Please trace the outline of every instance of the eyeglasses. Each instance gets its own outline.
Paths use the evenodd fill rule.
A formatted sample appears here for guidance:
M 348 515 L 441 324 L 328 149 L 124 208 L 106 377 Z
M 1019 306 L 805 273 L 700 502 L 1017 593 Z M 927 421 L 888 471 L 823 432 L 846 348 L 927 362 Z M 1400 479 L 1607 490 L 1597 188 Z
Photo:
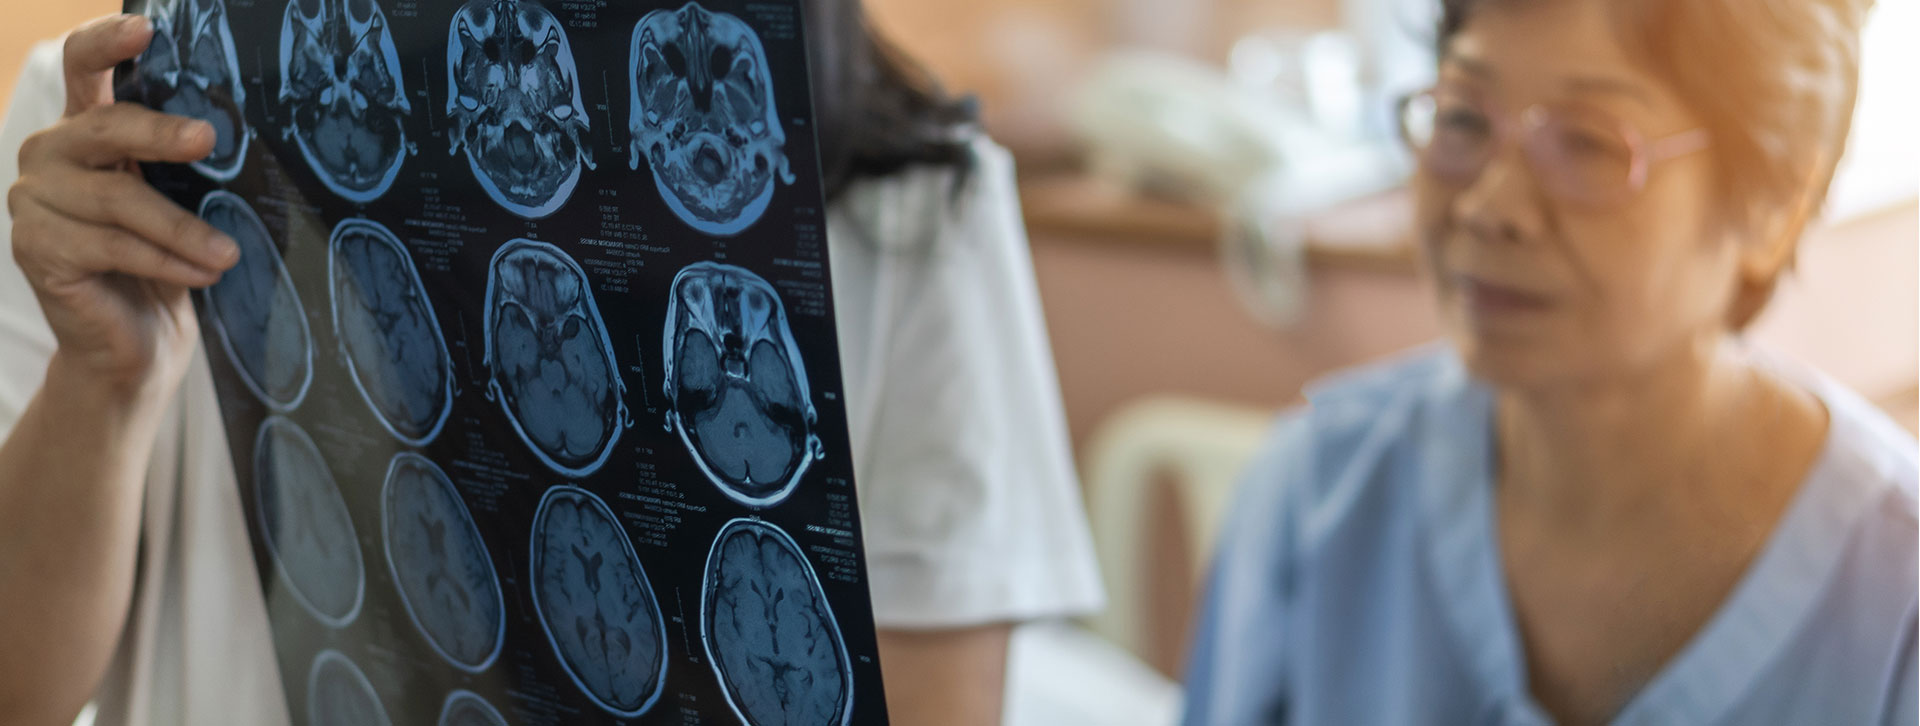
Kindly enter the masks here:
M 1583 206 L 1600 208 L 1623 204 L 1644 188 L 1652 165 L 1707 148 L 1708 138 L 1705 129 L 1698 128 L 1649 141 L 1630 124 L 1593 109 L 1575 105 L 1556 106 L 1536 105 L 1524 109 L 1516 118 L 1501 112 L 1477 94 L 1443 86 L 1408 96 L 1399 103 L 1398 116 L 1402 138 L 1415 153 L 1423 170 L 1444 183 L 1465 186 L 1475 181 L 1495 154 L 1517 135 L 1534 178 L 1553 197 Z

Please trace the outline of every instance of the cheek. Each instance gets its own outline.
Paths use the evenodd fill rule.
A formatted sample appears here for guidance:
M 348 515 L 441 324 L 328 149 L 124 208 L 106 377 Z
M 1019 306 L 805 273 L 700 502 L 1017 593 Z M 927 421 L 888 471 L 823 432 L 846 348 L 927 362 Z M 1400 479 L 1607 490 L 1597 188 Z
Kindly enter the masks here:
M 1597 293 L 1595 314 L 1621 348 L 1649 352 L 1722 325 L 1736 263 L 1729 244 L 1708 234 L 1697 210 L 1676 199 L 1648 199 L 1646 204 L 1635 205 L 1616 214 L 1569 224 L 1569 241 L 1580 258 Z

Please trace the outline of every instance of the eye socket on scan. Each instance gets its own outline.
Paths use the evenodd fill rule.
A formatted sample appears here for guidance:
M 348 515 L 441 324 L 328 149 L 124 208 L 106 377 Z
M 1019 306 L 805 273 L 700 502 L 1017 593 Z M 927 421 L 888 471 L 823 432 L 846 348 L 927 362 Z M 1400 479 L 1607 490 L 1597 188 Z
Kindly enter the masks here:
M 663 56 L 669 70 L 674 76 L 684 78 L 687 74 L 687 66 L 685 57 L 681 50 L 675 45 L 667 45 L 663 52 Z

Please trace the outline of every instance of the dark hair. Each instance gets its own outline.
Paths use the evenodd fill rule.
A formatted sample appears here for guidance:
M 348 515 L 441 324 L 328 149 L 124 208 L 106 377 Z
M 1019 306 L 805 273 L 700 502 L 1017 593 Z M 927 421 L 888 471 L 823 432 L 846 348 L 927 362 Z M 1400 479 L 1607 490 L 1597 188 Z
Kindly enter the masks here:
M 1786 264 L 1808 218 L 1823 204 L 1850 130 L 1858 86 L 1861 32 L 1872 0 L 1607 0 L 1616 38 L 1675 89 L 1692 111 L 1701 116 L 1711 139 L 1721 211 L 1736 231 L 1749 237 L 1780 234 L 1787 239 L 1766 239 L 1767 244 L 1787 244 Z M 1498 2 L 1532 2 L 1540 0 L 1442 0 L 1437 50 L 1444 61 L 1450 41 L 1482 6 Z M 1772 293 L 1777 275 L 1764 280 L 1744 280 L 1729 319 L 1734 328 L 1742 328 L 1755 317 Z
M 859 0 L 807 0 L 803 2 L 809 45 L 816 124 L 827 199 L 835 199 L 855 180 L 888 175 L 912 165 L 927 164 L 954 167 L 963 178 L 973 163 L 966 135 L 976 121 L 976 105 L 971 98 L 951 99 L 928 72 L 879 35 L 867 20 Z

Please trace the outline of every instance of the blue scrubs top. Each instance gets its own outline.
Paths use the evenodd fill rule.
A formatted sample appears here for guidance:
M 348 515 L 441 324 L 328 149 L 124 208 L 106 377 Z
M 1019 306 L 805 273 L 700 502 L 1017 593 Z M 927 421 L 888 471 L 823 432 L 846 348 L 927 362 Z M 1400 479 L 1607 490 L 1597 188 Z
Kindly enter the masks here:
M 1449 351 L 1436 348 L 1309 388 L 1310 408 L 1284 417 L 1243 486 L 1216 558 L 1191 654 L 1185 723 L 1198 726 L 1458 724 L 1520 726 L 1552 722 L 1530 696 L 1525 659 L 1504 582 L 1492 507 L 1492 396 Z M 1792 374 L 1826 403 L 1832 425 L 1824 449 L 1767 543 L 1716 614 L 1613 719 L 1616 724 L 1916 724 L 1916 549 L 1916 443 L 1869 404 L 1816 373 Z

